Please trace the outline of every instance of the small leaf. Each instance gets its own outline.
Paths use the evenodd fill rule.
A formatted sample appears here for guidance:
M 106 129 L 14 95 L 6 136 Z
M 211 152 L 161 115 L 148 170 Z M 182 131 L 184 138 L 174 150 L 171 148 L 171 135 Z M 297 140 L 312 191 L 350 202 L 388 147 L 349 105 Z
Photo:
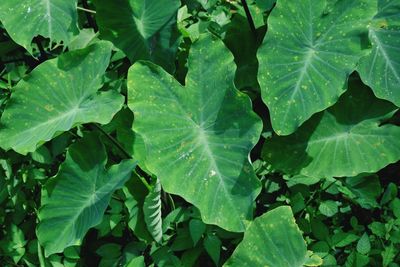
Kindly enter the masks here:
M 362 237 L 359 240 L 356 247 L 358 252 L 362 254 L 368 254 L 370 251 L 371 250 L 371 246 L 369 238 L 367 234 L 365 232 Z
M 208 234 L 205 238 L 203 243 L 204 247 L 208 254 L 211 258 L 217 267 L 219 265 L 220 254 L 222 242 L 221 241 L 216 235 L 212 234 Z
M 319 211 L 324 215 L 328 217 L 331 217 L 338 213 L 338 205 L 335 201 L 329 200 L 325 201 L 323 201 L 319 206 Z
M 162 228 L 161 205 L 161 185 L 158 179 L 156 179 L 155 183 L 152 189 L 146 197 L 144 203 L 143 207 L 144 217 L 146 224 L 148 230 L 156 242 L 161 243 L 163 234 Z
M 193 241 L 194 246 L 196 246 L 197 243 L 201 238 L 206 229 L 206 225 L 200 220 L 196 219 L 192 219 L 189 223 L 189 225 L 190 235 Z

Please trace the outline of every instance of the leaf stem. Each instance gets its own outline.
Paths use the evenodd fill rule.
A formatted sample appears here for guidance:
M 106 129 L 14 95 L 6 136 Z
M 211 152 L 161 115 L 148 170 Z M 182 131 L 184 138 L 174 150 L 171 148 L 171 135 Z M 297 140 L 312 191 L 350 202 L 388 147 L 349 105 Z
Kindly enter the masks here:
M 94 123 L 92 125 L 108 138 L 124 155 L 127 158 L 131 159 L 133 158 L 130 154 L 130 153 L 126 151 L 120 143 L 113 137 L 105 131 L 98 124 Z
M 77 6 L 77 10 L 78 10 L 94 14 L 96 14 L 96 11 L 81 7 Z
M 43 256 L 42 248 L 39 242 L 40 241 L 37 241 L 38 245 L 37 243 L 38 251 L 38 256 L 40 267 L 46 267 L 46 266 Z
M 98 31 L 98 27 L 95 21 L 91 15 L 90 13 L 92 12 L 85 12 L 85 13 L 89 26 L 94 29 L 95 33 L 96 32 Z M 84 9 L 86 10 L 90 10 L 89 6 L 87 2 L 87 0 L 82 0 L 82 4 Z
M 257 32 L 255 26 L 254 21 L 251 14 L 247 3 L 246 0 L 241 0 L 241 2 L 243 6 L 250 28 L 253 33 L 254 36 L 257 40 Z
M 126 151 L 120 143 L 113 137 L 105 131 L 102 127 L 95 123 L 90 124 L 92 125 L 108 138 L 124 155 L 125 157 L 129 159 L 133 159 L 133 158 L 128 151 Z M 150 191 L 151 189 L 151 187 L 147 181 L 143 176 L 145 175 L 144 171 L 143 171 L 137 166 L 135 171 L 134 172 L 142 182 L 146 188 Z

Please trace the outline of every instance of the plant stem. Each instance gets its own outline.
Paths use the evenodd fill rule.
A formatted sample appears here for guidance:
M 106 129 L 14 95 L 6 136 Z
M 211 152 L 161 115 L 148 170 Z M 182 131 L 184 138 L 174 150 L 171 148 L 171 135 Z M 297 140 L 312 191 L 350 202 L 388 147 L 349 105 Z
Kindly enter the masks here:
M 108 138 L 124 155 L 125 157 L 129 159 L 133 159 L 129 152 L 127 152 L 119 142 L 113 137 L 105 131 L 102 128 L 102 127 L 95 123 L 94 123 L 90 125 L 92 125 Z M 151 189 L 151 187 L 147 181 L 143 176 L 145 176 L 145 172 L 143 171 L 137 166 L 135 171 L 134 172 L 142 182 L 146 188 L 150 191 Z
M 77 10 L 79 10 L 90 13 L 95 14 L 96 14 L 96 11 L 81 7 L 77 6 Z
M 37 45 L 40 52 L 40 56 L 39 59 L 40 61 L 44 61 L 48 59 L 48 57 L 46 51 L 45 51 L 40 39 L 36 38 L 35 41 Z
M 85 13 L 89 26 L 94 29 L 95 33 L 96 32 L 98 31 L 98 27 L 95 21 L 91 15 L 90 13 L 92 12 L 85 12 Z M 90 10 L 89 6 L 87 2 L 87 0 L 82 0 L 82 4 L 84 9 L 86 10 L 84 11 Z
M 251 14 L 247 3 L 246 0 L 241 0 L 241 2 L 244 8 L 246 15 L 250 28 L 253 33 L 254 37 L 257 38 L 257 33 L 253 19 Z
M 92 124 L 92 125 L 108 138 L 124 155 L 126 158 L 131 159 L 132 159 L 132 157 L 122 146 L 116 139 L 106 132 L 100 126 L 95 123 Z

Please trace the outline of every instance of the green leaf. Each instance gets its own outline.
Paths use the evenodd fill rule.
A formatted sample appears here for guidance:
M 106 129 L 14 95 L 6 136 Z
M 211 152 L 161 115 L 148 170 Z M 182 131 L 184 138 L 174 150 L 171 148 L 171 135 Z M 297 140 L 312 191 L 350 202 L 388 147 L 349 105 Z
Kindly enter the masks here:
M 367 234 L 365 232 L 362 237 L 359 240 L 356 247 L 358 252 L 362 254 L 368 254 L 370 251 L 371 250 L 371 246 L 369 238 Z
M 258 140 L 262 126 L 261 121 L 252 110 L 249 98 L 235 89 L 233 82 L 235 70 L 232 56 L 220 40 L 204 37 L 192 45 L 189 60 L 189 70 L 186 80 L 186 86 L 182 86 L 171 76 L 159 67 L 147 62 L 136 63 L 130 69 L 128 75 L 128 105 L 134 111 L 135 119 L 133 128 L 144 140 L 147 149 L 146 167 L 159 178 L 164 190 L 170 193 L 179 195 L 200 209 L 203 221 L 208 224 L 214 224 L 231 231 L 245 231 L 245 221 L 252 218 L 252 204 L 261 189 L 248 158 L 249 152 Z M 146 90 L 142 88 L 143 83 L 147 85 Z
M 370 53 L 361 59 L 357 69 L 363 81 L 372 88 L 377 97 L 388 100 L 400 107 L 400 91 L 397 89 L 400 82 L 400 17 L 400 3 L 397 1 L 386 1 L 379 1 L 379 11 L 375 18 L 374 22 L 369 28 L 369 38 L 372 43 L 372 48 Z
M 25 48 L 28 52 L 32 54 L 32 48 L 31 43 L 33 38 L 38 35 L 50 38 L 50 42 L 54 42 L 68 44 L 71 40 L 73 36 L 79 32 L 77 24 L 77 16 L 76 12 L 77 0 L 27 0 L 21 1 L 7 0 L 3 0 L 0 6 L 0 20 L 10 36 L 14 41 Z
M 231 257 L 224 266 L 236 266 L 240 267 L 251 266 L 269 266 L 292 267 L 297 267 L 304 266 L 309 260 L 310 256 L 307 252 L 306 244 L 302 237 L 300 230 L 296 224 L 290 207 L 286 206 L 282 206 L 268 212 L 257 218 L 253 221 L 245 232 L 243 240 L 236 249 Z M 323 264 L 320 258 L 318 262 L 317 266 Z
M 377 208 L 380 206 L 377 202 L 378 197 L 380 196 L 382 191 L 378 175 L 358 175 L 360 176 L 346 178 L 345 183 L 346 187 L 353 194 L 348 196 L 361 205 L 365 209 Z M 341 190 L 339 186 L 339 192 Z
M 334 104 L 338 98 L 345 90 L 345 85 L 349 75 L 355 70 L 357 62 L 363 54 L 362 47 L 363 34 L 367 32 L 368 22 L 376 11 L 376 0 L 358 0 L 336 1 L 332 4 L 324 0 L 319 1 L 307 0 L 299 1 L 279 0 L 269 16 L 268 23 L 268 32 L 258 53 L 260 65 L 258 77 L 262 91 L 262 96 L 269 109 L 273 128 L 278 135 L 288 135 L 292 133 L 315 113 L 321 111 Z M 327 7 L 328 3 L 333 5 L 328 11 Z
M 129 261 L 129 263 L 125 266 L 128 267 L 145 267 L 145 263 L 144 258 L 143 256 L 138 256 L 140 257 L 137 257 Z
M 206 225 L 200 220 L 196 219 L 192 219 L 189 223 L 190 236 L 191 236 L 194 246 L 196 246 L 197 242 L 200 240 L 206 229 Z
M 89 122 L 108 123 L 123 104 L 123 97 L 115 91 L 97 92 L 102 85 L 102 77 L 109 63 L 112 45 L 108 42 L 100 42 L 82 50 L 77 50 L 63 54 L 57 58 L 44 62 L 36 68 L 23 80 L 18 83 L 1 118 L 0 146 L 7 150 L 11 148 L 22 154 L 35 151 L 37 147 L 63 131 L 67 131 L 76 125 Z
M 205 238 L 203 244 L 205 249 L 209 255 L 216 266 L 219 266 L 220 254 L 222 242 L 221 241 L 216 235 L 212 234 L 208 234 Z
M 95 0 L 97 22 L 99 26 L 100 36 L 104 39 L 112 41 L 114 45 L 123 51 L 132 62 L 140 59 L 151 60 L 169 70 L 174 70 L 174 61 L 178 43 L 178 37 L 176 21 L 177 13 L 180 4 L 180 0 Z
M 324 215 L 328 217 L 331 217 L 338 213 L 338 205 L 336 201 L 328 200 L 327 201 L 323 201 L 319 206 L 319 211 Z
M 48 198 L 44 202 L 39 212 L 40 222 L 37 229 L 37 234 L 39 241 L 45 248 L 46 257 L 52 254 L 61 252 L 67 247 L 80 243 L 87 231 L 100 223 L 104 212 L 114 191 L 122 187 L 125 182 L 129 179 L 136 164 L 133 160 L 126 160 L 117 165 L 115 165 L 106 170 L 105 167 L 107 160 L 106 152 L 103 145 L 97 137 L 91 135 L 70 146 L 66 159 L 55 178 L 55 186 Z
M 391 263 L 393 263 L 393 261 L 397 253 L 397 252 L 393 244 L 388 245 L 390 246 L 385 247 L 384 251 L 381 252 L 382 258 L 382 265 L 385 267 L 389 265 Z
M 276 169 L 289 174 L 295 174 L 300 173 L 307 176 L 324 177 L 332 177 L 353 176 L 365 172 L 371 173 L 379 170 L 387 165 L 400 159 L 400 128 L 390 124 L 380 125 L 381 121 L 391 117 L 396 110 L 392 104 L 386 101 L 376 99 L 369 89 L 353 86 L 346 94 L 342 96 L 338 103 L 324 112 L 315 116 L 298 130 L 295 134 L 285 137 L 279 137 L 275 136 L 266 141 L 263 151 L 264 158 Z
M 143 207 L 144 217 L 148 231 L 149 231 L 156 242 L 161 243 L 163 234 L 162 228 L 161 205 L 161 185 L 158 179 L 157 179 L 153 187 L 149 193 L 145 198 Z

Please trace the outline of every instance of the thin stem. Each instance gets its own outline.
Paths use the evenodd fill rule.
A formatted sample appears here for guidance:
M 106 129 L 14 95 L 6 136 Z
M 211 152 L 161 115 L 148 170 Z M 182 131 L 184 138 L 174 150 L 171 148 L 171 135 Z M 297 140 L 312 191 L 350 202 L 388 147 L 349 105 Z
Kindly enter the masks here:
M 92 125 L 108 138 L 124 155 L 125 157 L 129 159 L 133 159 L 129 152 L 127 152 L 119 142 L 113 137 L 109 134 L 100 126 L 95 123 L 94 123 L 90 125 Z M 143 176 L 143 171 L 137 166 L 135 171 L 134 172 L 137 176 L 142 182 L 146 188 L 150 191 L 151 190 L 151 186 L 149 184 Z
M 241 0 L 241 2 L 244 8 L 246 15 L 250 28 L 253 33 L 255 38 L 257 38 L 257 33 L 253 19 L 251 14 L 247 3 L 246 0 Z
M 48 58 L 47 54 L 41 42 L 42 41 L 37 38 L 36 37 L 35 41 L 37 45 L 40 52 L 40 60 L 43 61 L 47 60 Z
M 81 7 L 77 6 L 77 10 L 78 10 L 94 14 L 96 14 L 96 11 Z
M 94 29 L 95 33 L 96 32 L 98 31 L 98 27 L 95 21 L 91 15 L 90 12 L 85 12 L 85 13 L 89 26 Z M 89 6 L 87 2 L 87 0 L 82 0 L 82 4 L 84 9 L 89 10 L 90 10 Z
M 104 134 L 117 148 L 123 153 L 126 158 L 131 159 L 132 159 L 132 157 L 129 152 L 126 151 L 122 146 L 116 139 L 106 132 L 100 126 L 95 123 L 93 123 L 94 127 Z

